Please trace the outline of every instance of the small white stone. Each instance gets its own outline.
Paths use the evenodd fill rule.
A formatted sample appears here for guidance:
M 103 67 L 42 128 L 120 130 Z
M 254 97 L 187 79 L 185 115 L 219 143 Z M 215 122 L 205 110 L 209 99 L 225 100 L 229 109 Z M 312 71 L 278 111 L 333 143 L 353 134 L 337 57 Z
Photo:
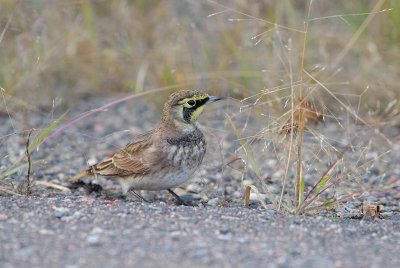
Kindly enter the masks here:
M 201 186 L 200 186 L 196 184 L 189 184 L 188 186 L 187 184 L 186 190 L 187 192 L 192 193 L 197 193 L 201 192 L 202 189 Z

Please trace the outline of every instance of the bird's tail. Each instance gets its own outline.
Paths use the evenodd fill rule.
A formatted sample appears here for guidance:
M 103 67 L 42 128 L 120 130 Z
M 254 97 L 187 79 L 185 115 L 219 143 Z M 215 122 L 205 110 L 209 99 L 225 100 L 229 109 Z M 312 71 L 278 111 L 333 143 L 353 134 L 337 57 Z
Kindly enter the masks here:
M 86 177 L 92 176 L 93 175 L 93 171 L 92 173 L 91 169 L 87 169 L 89 170 L 85 170 L 72 177 L 69 178 L 68 177 L 66 181 L 70 183 L 72 183 L 77 182 Z

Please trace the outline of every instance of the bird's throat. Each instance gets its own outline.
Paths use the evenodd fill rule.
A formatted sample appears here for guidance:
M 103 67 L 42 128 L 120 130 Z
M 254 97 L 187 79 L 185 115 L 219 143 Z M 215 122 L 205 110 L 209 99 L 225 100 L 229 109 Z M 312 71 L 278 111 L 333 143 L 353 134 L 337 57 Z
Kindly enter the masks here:
M 195 124 L 183 122 L 184 121 L 176 120 L 175 118 L 174 123 L 178 130 L 179 130 L 185 133 L 189 133 L 197 130 L 197 128 Z

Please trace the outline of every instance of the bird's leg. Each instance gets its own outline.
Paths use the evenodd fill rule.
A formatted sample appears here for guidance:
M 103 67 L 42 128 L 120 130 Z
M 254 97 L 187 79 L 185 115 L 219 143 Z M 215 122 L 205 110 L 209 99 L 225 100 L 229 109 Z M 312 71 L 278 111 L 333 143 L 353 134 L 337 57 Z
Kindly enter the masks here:
M 180 198 L 175 192 L 170 189 L 167 189 L 169 192 L 170 193 L 175 197 L 176 201 L 176 205 L 179 205 L 190 206 Z
M 151 203 L 133 190 L 131 189 L 127 192 L 131 194 L 132 194 L 138 199 L 143 202 L 147 203 Z

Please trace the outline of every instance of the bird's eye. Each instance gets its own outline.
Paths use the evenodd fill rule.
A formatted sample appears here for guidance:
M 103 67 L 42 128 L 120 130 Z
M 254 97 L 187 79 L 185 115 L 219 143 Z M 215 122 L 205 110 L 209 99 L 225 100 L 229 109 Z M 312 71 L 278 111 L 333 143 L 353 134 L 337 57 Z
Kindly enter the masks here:
M 186 103 L 189 104 L 187 105 L 194 106 L 196 102 L 193 100 L 190 100 Z

